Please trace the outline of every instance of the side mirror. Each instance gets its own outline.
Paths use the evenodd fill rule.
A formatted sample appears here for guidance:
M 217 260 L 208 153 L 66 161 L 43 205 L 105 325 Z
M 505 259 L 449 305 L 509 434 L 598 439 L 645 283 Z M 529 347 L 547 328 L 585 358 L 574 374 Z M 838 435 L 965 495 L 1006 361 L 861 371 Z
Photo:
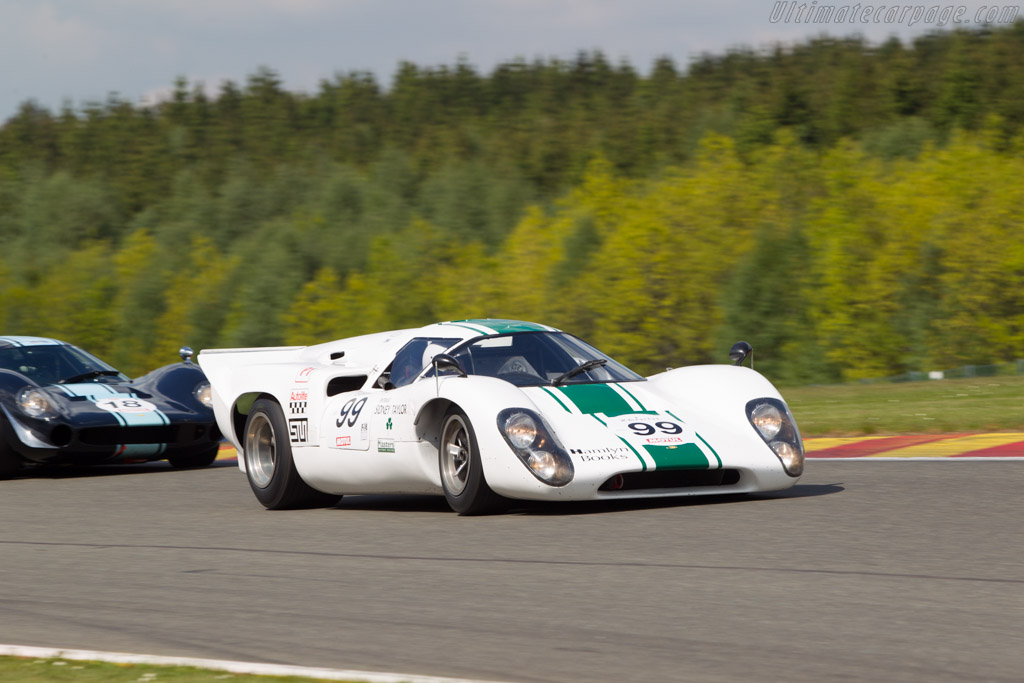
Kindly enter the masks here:
M 179 349 L 179 354 L 183 362 L 187 364 L 191 363 L 191 358 L 194 353 L 193 349 L 187 346 L 184 346 Z
M 752 354 L 752 347 L 747 341 L 737 341 L 731 348 L 729 352 L 729 357 L 733 362 L 733 364 L 738 366 L 742 364 L 746 358 Z M 751 367 L 753 363 L 751 360 Z
M 453 371 L 457 373 L 459 377 L 466 377 L 467 374 L 459 362 L 452 356 L 446 353 L 441 353 L 433 357 L 432 361 L 435 371 L 435 376 L 439 376 L 442 371 Z

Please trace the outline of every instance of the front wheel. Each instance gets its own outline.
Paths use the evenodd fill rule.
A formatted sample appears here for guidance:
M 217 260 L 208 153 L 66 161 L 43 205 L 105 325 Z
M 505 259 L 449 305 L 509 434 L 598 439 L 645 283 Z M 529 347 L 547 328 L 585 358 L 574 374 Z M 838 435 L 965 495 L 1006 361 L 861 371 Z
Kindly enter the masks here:
M 16 452 L 10 447 L 6 441 L 6 436 L 3 423 L 0 423 L 0 479 L 4 479 L 12 477 L 21 469 L 21 463 Z
M 453 406 L 444 417 L 439 446 L 439 466 L 442 485 L 446 499 L 452 509 L 462 515 L 475 515 L 498 511 L 505 500 L 489 488 L 484 477 L 475 433 L 469 420 L 465 413 Z
M 305 483 L 294 466 L 289 435 L 280 406 L 272 400 L 260 399 L 255 402 L 247 420 L 245 430 L 244 453 L 247 478 L 256 497 L 268 509 L 290 509 L 334 506 L 342 496 L 320 492 Z
M 216 460 L 219 450 L 219 444 L 215 444 L 205 450 L 192 453 L 182 454 L 171 456 L 166 458 L 172 467 L 181 469 L 192 468 L 199 468 L 209 466 Z

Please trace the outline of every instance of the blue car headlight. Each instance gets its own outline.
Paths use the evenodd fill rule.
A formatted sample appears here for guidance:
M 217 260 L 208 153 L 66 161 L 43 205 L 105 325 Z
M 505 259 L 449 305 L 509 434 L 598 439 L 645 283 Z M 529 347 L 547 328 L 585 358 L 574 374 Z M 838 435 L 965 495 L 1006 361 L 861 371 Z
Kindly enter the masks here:
M 552 486 L 563 486 L 569 483 L 574 475 L 574 469 L 568 454 L 554 436 L 550 429 L 539 415 L 531 410 L 523 408 L 509 408 L 501 411 L 497 417 L 498 430 L 509 445 L 529 471 L 541 481 Z
M 795 421 L 786 404 L 780 400 L 768 397 L 751 400 L 746 405 L 746 414 L 752 426 L 780 460 L 788 476 L 797 477 L 802 474 L 804 465 L 804 450 L 801 437 Z
M 58 410 L 52 398 L 44 390 L 37 388 L 31 387 L 23 390 L 17 395 L 17 404 L 22 411 L 30 417 L 40 419 L 48 419 L 58 416 Z
M 206 407 L 212 407 L 213 403 L 211 386 L 208 381 L 203 381 L 197 385 L 193 392 L 196 399 Z

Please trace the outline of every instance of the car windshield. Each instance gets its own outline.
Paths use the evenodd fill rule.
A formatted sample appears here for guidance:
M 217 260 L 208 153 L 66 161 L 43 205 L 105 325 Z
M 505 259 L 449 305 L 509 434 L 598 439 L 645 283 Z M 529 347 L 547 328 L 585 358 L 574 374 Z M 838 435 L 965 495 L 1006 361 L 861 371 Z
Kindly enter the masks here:
M 468 342 L 450 352 L 468 374 L 492 377 L 505 380 L 518 386 L 534 386 L 558 384 L 598 383 L 624 381 L 642 381 L 642 377 L 576 337 L 562 332 L 522 332 L 479 338 Z
M 40 385 L 57 383 L 70 380 L 77 381 L 123 381 L 128 379 L 105 362 L 74 346 L 50 344 L 0 348 L 0 369 L 10 370 L 22 374 Z

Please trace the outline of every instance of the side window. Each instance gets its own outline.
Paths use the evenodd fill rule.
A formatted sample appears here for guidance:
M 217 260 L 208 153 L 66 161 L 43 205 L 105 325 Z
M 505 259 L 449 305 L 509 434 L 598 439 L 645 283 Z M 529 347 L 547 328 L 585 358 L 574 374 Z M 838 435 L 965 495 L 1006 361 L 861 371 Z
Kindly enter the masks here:
M 411 384 L 429 363 L 433 356 L 461 341 L 457 338 L 417 338 L 410 341 L 397 352 L 394 360 L 387 370 L 389 374 L 387 380 L 395 388 Z

